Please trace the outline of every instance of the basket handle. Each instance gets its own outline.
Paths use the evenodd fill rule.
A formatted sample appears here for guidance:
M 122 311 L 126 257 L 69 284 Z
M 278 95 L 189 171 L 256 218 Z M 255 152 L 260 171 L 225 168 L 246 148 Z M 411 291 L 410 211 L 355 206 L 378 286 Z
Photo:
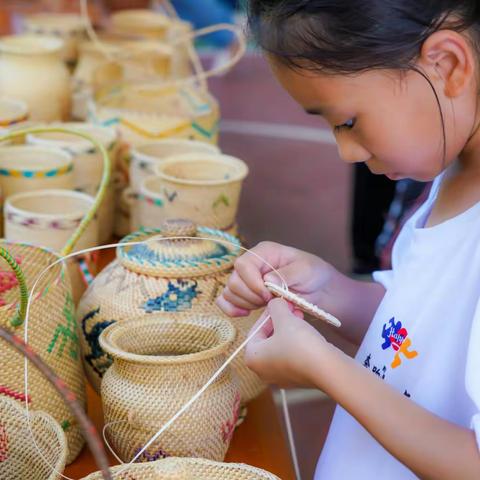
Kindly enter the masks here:
M 0 326 L 0 337 L 6 341 L 25 357 L 33 363 L 36 367 L 55 388 L 63 398 L 65 402 L 77 419 L 82 430 L 86 441 L 105 480 L 114 480 L 110 472 L 108 459 L 103 444 L 95 427 L 91 421 L 85 413 L 76 396 L 66 385 L 64 381 L 57 376 L 53 371 L 39 356 L 29 345 L 25 344 L 23 340 L 6 329 Z
M 6 140 L 10 140 L 14 138 L 28 134 L 51 132 L 64 133 L 78 136 L 87 140 L 92 143 L 95 148 L 101 153 L 104 167 L 101 182 L 93 204 L 59 254 L 65 256 L 71 253 L 76 243 L 83 234 L 97 212 L 99 207 L 103 201 L 110 179 L 111 161 L 107 149 L 98 141 L 90 135 L 70 128 L 54 127 L 32 127 L 11 132 L 4 135 L 0 135 L 0 143 Z
M 234 34 L 238 44 L 238 48 L 234 55 L 227 61 L 223 64 L 209 70 L 203 70 L 196 51 L 193 54 L 191 60 L 195 67 L 196 62 L 200 63 L 200 67 L 196 67 L 196 71 L 194 75 L 189 77 L 173 81 L 172 84 L 183 83 L 187 83 L 193 81 L 204 81 L 212 77 L 226 72 L 238 63 L 244 55 L 246 51 L 246 40 L 241 28 L 235 25 L 227 23 L 221 23 L 210 26 L 199 29 L 176 38 L 173 44 L 175 45 L 187 42 L 196 38 L 222 31 L 228 31 Z
M 195 72 L 194 75 L 180 79 L 168 81 L 155 82 L 155 85 L 162 86 L 170 86 L 187 84 L 195 81 L 200 83 L 200 87 L 204 90 L 207 90 L 206 80 L 212 76 L 219 75 L 227 71 L 237 64 L 246 52 L 246 41 L 245 36 L 240 28 L 235 25 L 227 23 L 221 23 L 194 31 L 178 37 L 174 40 L 173 45 L 177 45 L 183 43 L 187 43 L 188 53 Z M 235 35 L 238 44 L 238 48 L 235 54 L 227 61 L 223 64 L 212 69 L 205 71 L 191 40 L 203 36 L 220 31 L 229 31 Z M 99 39 L 92 25 L 88 12 L 88 0 L 80 0 L 80 7 L 81 13 L 87 32 L 89 38 L 105 56 L 105 57 L 111 61 L 121 60 L 124 55 L 128 57 L 129 53 L 123 54 L 117 56 L 110 54 Z M 174 7 L 169 0 L 161 0 L 161 3 L 169 16 L 175 20 L 179 18 Z
M 28 301 L 28 292 L 25 277 L 20 267 L 16 261 L 6 249 L 0 246 L 0 255 L 9 265 L 13 271 L 18 282 L 19 287 L 20 291 L 20 303 L 14 316 L 11 320 L 10 323 L 12 327 L 17 327 L 23 324 L 25 319 Z

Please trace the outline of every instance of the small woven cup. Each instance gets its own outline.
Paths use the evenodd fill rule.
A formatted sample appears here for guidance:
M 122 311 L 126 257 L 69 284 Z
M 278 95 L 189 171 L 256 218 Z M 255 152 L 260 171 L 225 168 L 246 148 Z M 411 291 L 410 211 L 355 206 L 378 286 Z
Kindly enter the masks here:
M 87 140 L 78 136 L 59 132 L 43 132 L 27 135 L 27 144 L 58 148 L 72 155 L 74 168 L 74 190 L 95 196 L 97 192 L 102 179 L 104 166 L 101 153 Z M 51 126 L 73 129 L 90 135 L 103 145 L 109 152 L 112 174 L 116 167 L 115 160 L 116 160 L 118 140 L 116 131 L 112 127 L 108 127 L 79 122 L 70 122 Z M 115 209 L 115 192 L 112 180 L 107 188 L 105 197 L 98 211 L 99 225 L 99 244 L 107 243 L 111 238 L 113 232 Z
M 227 231 L 234 227 L 239 204 L 242 185 L 243 181 L 248 174 L 248 167 L 242 160 L 226 155 L 196 154 L 185 154 L 169 158 L 155 166 L 155 176 L 146 178 L 141 185 L 139 198 L 136 204 L 134 218 L 137 223 L 132 225 L 133 229 L 144 228 L 155 228 L 163 222 L 173 218 L 186 218 L 198 224 L 217 229 Z
M 235 329 L 229 321 L 220 317 L 193 315 L 186 320 L 177 320 L 151 317 L 147 319 L 109 325 L 100 335 L 100 345 L 113 359 L 113 363 L 102 379 L 101 392 L 108 437 L 121 458 L 126 461 L 132 459 L 161 426 L 171 419 L 197 392 L 223 364 L 227 350 L 235 338 Z M 228 367 L 216 380 L 140 457 L 139 461 L 149 461 L 168 456 L 190 456 L 208 458 L 214 460 L 223 460 L 231 440 L 238 417 L 240 402 L 240 391 Z
M 94 202 L 93 197 L 84 193 L 69 190 L 60 189 L 56 190 L 39 190 L 31 192 L 19 193 L 8 197 L 5 202 L 5 236 L 7 240 L 14 242 L 21 242 L 27 240 L 34 244 L 59 252 L 78 227 L 82 219 L 91 208 Z M 98 224 L 95 218 L 80 239 L 77 245 L 77 250 L 96 246 L 98 238 Z
M 24 101 L 16 99 L 2 97 L 4 98 L 0 98 L 0 128 L 4 127 L 8 127 L 15 124 L 26 121 L 29 115 L 28 105 Z
M 45 189 L 74 189 L 73 162 L 71 155 L 59 149 L 46 147 L 15 145 L 0 147 L 0 184 L 5 198 L 16 193 Z
M 114 13 L 111 17 L 111 32 L 122 35 L 133 35 L 151 39 L 162 40 L 166 39 L 172 21 L 166 15 L 147 9 L 129 9 Z
M 149 176 L 155 174 L 154 167 L 158 164 L 170 157 L 182 154 L 193 153 L 220 154 L 220 150 L 217 146 L 207 143 L 193 140 L 181 139 L 166 139 L 153 142 L 146 143 L 133 148 L 131 154 L 132 156 L 130 166 L 130 182 L 133 189 L 138 192 L 144 179 Z
M 59 252 L 76 230 L 94 203 L 94 198 L 87 194 L 74 191 L 73 190 L 41 190 L 16 194 L 11 196 L 6 199 L 4 210 L 5 216 L 4 225 L 5 237 L 8 241 L 17 242 L 28 240 L 33 244 Z M 78 263 L 75 258 L 67 262 L 71 282 L 74 302 L 77 303 L 86 288 Z M 96 216 L 90 223 L 78 242 L 75 249 L 79 250 L 95 247 L 98 243 L 98 233 L 99 223 Z
M 67 455 L 67 445 L 64 432 L 58 423 L 47 413 L 40 411 L 31 411 L 27 414 L 26 410 L 20 406 L 18 402 L 7 397 L 0 396 L 0 479 L 57 480 L 64 469 Z
M 23 28 L 26 33 L 37 35 L 52 35 L 61 38 L 64 43 L 62 50 L 62 59 L 68 63 L 72 63 L 77 60 L 79 43 L 86 38 L 86 26 L 84 21 L 80 15 L 68 13 L 60 13 L 44 12 L 29 15 L 24 18 L 23 24 Z

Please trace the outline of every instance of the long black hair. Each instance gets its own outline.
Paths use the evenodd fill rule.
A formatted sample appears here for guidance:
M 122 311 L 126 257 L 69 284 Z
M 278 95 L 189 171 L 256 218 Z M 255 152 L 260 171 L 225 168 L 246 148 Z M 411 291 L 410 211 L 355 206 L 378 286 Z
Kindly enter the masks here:
M 248 0 L 248 9 L 250 29 L 261 48 L 289 67 L 316 70 L 328 73 L 355 73 L 372 69 L 393 69 L 408 70 L 412 68 L 424 42 L 432 33 L 444 27 L 448 20 L 448 28 L 457 31 L 473 30 L 472 40 L 477 43 L 480 38 L 480 0 Z

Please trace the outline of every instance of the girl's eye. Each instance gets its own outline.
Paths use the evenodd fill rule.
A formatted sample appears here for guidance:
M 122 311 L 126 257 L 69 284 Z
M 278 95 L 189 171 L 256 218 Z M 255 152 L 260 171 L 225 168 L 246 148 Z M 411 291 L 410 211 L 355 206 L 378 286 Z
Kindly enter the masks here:
M 351 118 L 353 119 L 350 119 L 343 124 L 341 125 L 334 126 L 334 131 L 337 132 L 342 131 L 340 130 L 346 129 L 350 130 L 354 127 L 356 122 L 356 118 Z

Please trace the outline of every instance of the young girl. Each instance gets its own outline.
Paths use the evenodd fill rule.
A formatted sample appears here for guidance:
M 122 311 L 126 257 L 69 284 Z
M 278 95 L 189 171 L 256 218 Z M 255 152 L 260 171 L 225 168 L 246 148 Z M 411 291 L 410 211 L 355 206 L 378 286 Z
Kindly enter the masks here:
M 375 273 L 373 283 L 362 283 L 349 279 L 320 258 L 289 247 L 267 242 L 259 244 L 254 250 L 278 269 L 293 291 L 337 316 L 343 323 L 341 330 L 346 337 L 361 344 L 355 361 L 330 344 L 282 300 L 274 300 L 264 285 L 264 279 L 280 283 L 278 277 L 253 255 L 242 256 L 217 304 L 233 318 L 266 305 L 271 320 L 249 344 L 246 353 L 248 365 L 267 381 L 285 386 L 300 385 L 322 389 L 339 404 L 314 477 L 321 480 L 382 479 L 403 480 L 416 478 L 446 480 L 480 479 L 480 122 L 479 100 L 480 82 L 480 1 L 468 0 L 250 0 L 250 24 L 280 83 L 308 113 L 324 116 L 334 131 L 342 159 L 348 163 L 365 162 L 372 172 L 396 179 L 435 180 L 429 198 L 404 227 L 393 250 L 393 270 Z M 311 228 L 322 228 L 319 217 Z

